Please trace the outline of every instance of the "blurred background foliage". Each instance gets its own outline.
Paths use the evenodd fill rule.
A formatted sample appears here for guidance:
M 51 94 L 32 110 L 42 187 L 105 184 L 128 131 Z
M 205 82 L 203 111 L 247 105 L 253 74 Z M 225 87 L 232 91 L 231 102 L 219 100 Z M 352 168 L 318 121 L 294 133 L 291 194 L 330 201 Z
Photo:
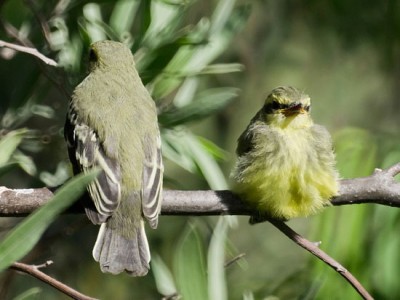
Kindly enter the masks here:
M 367 176 L 377 167 L 387 167 L 400 160 L 399 130 L 400 58 L 400 2 L 395 0 L 377 1 L 224 0 L 220 1 L 169 0 L 72 1 L 12 1 L 2 0 L 0 4 L 0 40 L 34 47 L 60 64 L 58 68 L 45 65 L 34 57 L 5 48 L 0 48 L 0 81 L 1 91 L 0 114 L 0 166 L 1 184 L 9 187 L 22 188 L 60 185 L 71 176 L 62 131 L 69 96 L 74 87 L 86 74 L 87 51 L 91 42 L 103 39 L 120 40 L 132 48 L 142 79 L 157 103 L 162 133 L 166 175 L 165 186 L 170 189 L 224 189 L 228 187 L 229 172 L 235 160 L 234 151 L 237 138 L 259 108 L 270 90 L 279 85 L 292 85 L 305 90 L 313 98 L 313 120 L 328 127 L 334 138 L 339 170 L 343 178 Z M 268 224 L 249 226 L 246 218 L 204 218 L 162 217 L 157 231 L 148 231 L 153 257 L 151 273 L 144 278 L 132 278 L 123 274 L 116 276 L 102 274 L 90 254 L 98 229 L 83 216 L 61 216 L 50 226 L 34 249 L 23 260 L 37 265 L 51 258 L 55 263 L 45 272 L 84 293 L 103 299 L 158 299 L 163 296 L 179 294 L 188 299 L 359 299 L 357 295 L 339 275 L 293 244 Z M 400 287 L 397 282 L 400 275 L 400 215 L 398 209 L 373 205 L 328 208 L 318 216 L 290 221 L 292 227 L 310 239 L 323 242 L 321 247 L 351 271 L 377 299 L 396 299 L 400 297 Z M 64 298 L 60 293 L 32 278 L 7 271 L 1 274 L 0 299 Z M 19 219 L 3 218 L 0 223 L 2 235 L 15 226 Z M 245 257 L 228 266 L 223 264 L 244 252 Z

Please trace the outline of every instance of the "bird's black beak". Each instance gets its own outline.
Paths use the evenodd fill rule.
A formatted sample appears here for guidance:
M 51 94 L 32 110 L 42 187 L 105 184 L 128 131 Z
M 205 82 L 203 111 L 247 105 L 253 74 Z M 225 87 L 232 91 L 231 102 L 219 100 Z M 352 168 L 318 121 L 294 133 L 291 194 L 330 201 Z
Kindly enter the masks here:
M 283 114 L 287 117 L 307 112 L 303 107 L 301 103 L 294 103 L 287 108 L 282 111 Z

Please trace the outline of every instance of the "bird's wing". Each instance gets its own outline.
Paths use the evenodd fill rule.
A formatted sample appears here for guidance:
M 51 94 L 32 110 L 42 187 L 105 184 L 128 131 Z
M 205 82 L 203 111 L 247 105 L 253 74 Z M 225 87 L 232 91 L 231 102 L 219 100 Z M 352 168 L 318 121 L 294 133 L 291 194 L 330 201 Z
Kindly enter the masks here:
M 159 132 L 156 137 L 152 136 L 145 136 L 144 140 L 145 150 L 145 158 L 142 177 L 142 209 L 144 217 L 147 219 L 152 228 L 157 228 L 158 218 L 161 208 L 163 176 L 163 166 L 161 148 L 161 140 Z
M 252 132 L 248 130 L 248 127 L 240 136 L 238 139 L 238 143 L 237 145 L 236 152 L 237 156 L 241 156 L 249 152 L 253 149 L 253 142 L 254 136 Z
M 259 121 L 261 113 L 260 110 L 251 120 L 245 131 L 242 133 L 238 139 L 238 145 L 237 143 L 236 153 L 238 157 L 242 156 L 254 150 L 256 143 L 256 139 L 259 139 L 260 132 L 269 131 L 268 126 L 264 123 Z M 266 138 L 269 135 L 265 135 Z
M 105 222 L 107 218 L 111 215 L 118 206 L 121 196 L 121 170 L 118 161 L 107 156 L 95 130 L 80 120 L 75 110 L 71 107 L 69 111 L 65 127 L 64 134 L 67 141 L 69 155 L 74 169 L 74 173 L 86 172 L 91 169 L 97 167 L 101 168 L 102 172 L 98 176 L 93 182 L 89 184 L 88 189 L 95 206 L 91 205 L 87 205 L 86 212 L 89 218 L 93 223 L 97 224 Z
M 245 131 L 239 137 L 237 142 L 238 142 L 237 146 L 236 151 L 237 156 L 239 157 L 246 154 L 254 149 L 255 139 L 256 137 L 254 127 L 259 127 L 259 121 L 262 116 L 262 110 L 261 110 L 256 113 L 256 114 L 251 120 Z M 265 124 L 262 127 L 268 128 Z

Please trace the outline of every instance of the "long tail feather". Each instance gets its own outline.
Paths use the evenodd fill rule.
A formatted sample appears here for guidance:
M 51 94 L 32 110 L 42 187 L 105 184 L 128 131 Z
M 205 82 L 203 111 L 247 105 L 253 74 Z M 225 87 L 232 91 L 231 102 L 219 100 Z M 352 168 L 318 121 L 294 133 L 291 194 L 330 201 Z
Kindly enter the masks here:
M 107 273 L 118 274 L 124 271 L 133 276 L 143 276 L 147 274 L 149 269 L 150 255 L 149 247 L 144 229 L 143 220 L 138 228 L 132 229 L 136 232 L 130 240 L 124 237 L 113 229 L 108 227 L 106 222 L 102 224 L 93 250 L 93 256 L 95 260 L 99 262 L 102 272 Z

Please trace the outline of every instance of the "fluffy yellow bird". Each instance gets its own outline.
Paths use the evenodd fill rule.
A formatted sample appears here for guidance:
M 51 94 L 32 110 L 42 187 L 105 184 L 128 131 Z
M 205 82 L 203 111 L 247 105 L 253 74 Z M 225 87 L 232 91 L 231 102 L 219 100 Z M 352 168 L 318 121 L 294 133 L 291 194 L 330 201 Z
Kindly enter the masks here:
M 335 167 L 335 158 L 330 135 L 324 127 L 314 124 L 310 115 L 310 97 L 293 87 L 283 86 L 274 89 L 267 97 L 264 105 L 253 118 L 248 126 L 239 138 L 236 152 L 238 156 L 237 162 L 231 176 L 233 180 L 233 189 L 244 201 L 263 215 L 279 219 L 286 220 L 296 217 L 303 217 L 317 213 L 325 206 L 329 205 L 332 197 L 338 194 L 338 173 Z

